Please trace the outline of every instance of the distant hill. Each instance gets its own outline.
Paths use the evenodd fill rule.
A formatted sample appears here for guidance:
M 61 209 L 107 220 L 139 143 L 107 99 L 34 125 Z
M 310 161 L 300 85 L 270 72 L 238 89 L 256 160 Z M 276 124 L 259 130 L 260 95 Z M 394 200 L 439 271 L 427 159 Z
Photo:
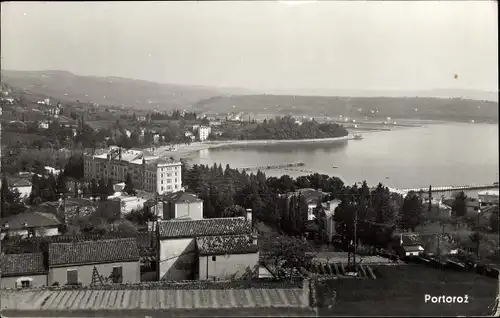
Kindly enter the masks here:
M 335 96 L 358 97 L 418 97 L 441 98 L 459 98 L 477 100 L 482 100 L 498 102 L 498 92 L 481 90 L 459 89 L 441 89 L 419 90 L 412 91 L 408 90 L 348 90 L 316 89 L 295 89 L 291 90 L 279 90 L 263 92 L 276 95 L 291 95 L 314 96 Z
M 328 116 L 371 117 L 382 118 L 388 117 L 397 118 L 429 120 L 467 121 L 471 120 L 493 122 L 498 122 L 498 102 L 470 100 L 457 98 L 450 99 L 438 98 L 381 97 L 332 97 L 310 96 L 278 95 L 254 95 L 234 96 L 213 97 L 200 101 L 193 105 L 194 109 L 198 112 L 206 112 L 222 114 L 230 112 L 237 113 L 259 113 L 287 115 Z
M 163 111 L 167 111 L 178 108 L 183 109 L 200 100 L 215 96 L 224 96 L 230 94 L 245 94 L 246 90 L 234 88 L 220 88 L 200 86 L 194 86 L 167 84 L 160 84 L 146 81 L 116 77 L 79 76 L 65 71 L 1 71 L 2 82 L 14 87 L 29 91 L 35 95 L 44 95 L 64 101 L 91 101 L 103 105 L 131 107 L 146 110 L 158 109 Z

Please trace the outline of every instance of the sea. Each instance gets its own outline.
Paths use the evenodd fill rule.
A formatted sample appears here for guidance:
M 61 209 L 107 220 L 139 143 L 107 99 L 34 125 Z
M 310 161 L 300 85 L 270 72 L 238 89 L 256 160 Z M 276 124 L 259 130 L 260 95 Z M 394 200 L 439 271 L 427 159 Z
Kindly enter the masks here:
M 295 177 L 309 174 L 313 172 L 339 177 L 347 184 L 352 184 L 366 180 L 369 185 L 375 185 L 380 182 L 386 186 L 399 189 L 436 187 L 454 185 L 481 185 L 492 184 L 499 181 L 499 155 L 498 124 L 450 123 L 430 124 L 424 126 L 363 133 L 363 140 L 332 141 L 315 143 L 234 145 L 202 150 L 190 159 L 190 163 L 210 165 L 221 163 L 224 168 L 228 164 L 233 168 L 250 168 L 289 163 L 303 162 L 304 166 L 285 169 L 275 169 L 263 170 L 267 176 L 280 176 L 286 174 Z

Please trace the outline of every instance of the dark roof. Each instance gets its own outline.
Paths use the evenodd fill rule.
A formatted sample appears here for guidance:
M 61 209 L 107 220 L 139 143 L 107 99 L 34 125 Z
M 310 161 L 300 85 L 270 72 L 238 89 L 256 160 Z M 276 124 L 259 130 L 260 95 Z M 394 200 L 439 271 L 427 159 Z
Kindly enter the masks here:
M 200 255 L 215 255 L 236 254 L 257 253 L 258 249 L 257 240 L 250 234 L 245 235 L 237 235 L 215 236 L 206 236 L 197 238 L 197 242 L 198 250 Z
M 15 276 L 27 274 L 35 274 L 39 273 L 42 274 L 48 271 L 47 270 L 44 265 L 43 253 L 27 253 L 23 254 L 6 254 L 1 256 L 1 271 L 2 276 Z
M 419 235 L 413 234 L 409 234 L 411 235 L 404 235 L 402 236 L 403 246 L 411 246 L 422 245 Z
M 22 229 L 26 227 L 52 227 L 59 226 L 61 223 L 56 216 L 50 213 L 38 212 L 25 212 L 20 214 L 7 217 L 0 220 L 0 225 L 5 227 L 5 223 L 8 223 L 10 229 Z
M 177 191 L 179 192 L 169 193 L 161 196 L 161 199 L 165 201 L 176 203 L 188 203 L 203 202 L 203 200 L 199 199 L 196 195 L 182 191 Z
M 307 189 L 300 189 L 294 192 L 292 192 L 288 193 L 288 198 L 289 198 L 294 195 L 298 197 L 300 195 L 304 200 L 307 204 L 316 204 L 321 203 L 323 198 L 327 193 L 318 190 L 306 188 Z
M 403 248 L 405 251 L 406 252 L 419 252 L 422 250 L 418 247 L 422 247 L 418 245 L 414 245 L 412 246 L 403 246 Z
M 194 237 L 204 236 L 227 235 L 250 234 L 252 231 L 251 223 L 243 217 L 238 217 L 234 218 L 217 218 L 197 220 L 178 220 L 162 221 L 158 223 L 159 231 L 159 238 L 171 238 Z
M 116 239 L 92 241 L 65 243 L 53 243 L 49 245 L 49 266 L 55 266 L 75 264 L 85 264 L 100 263 L 124 261 L 139 260 L 139 251 L 137 243 L 134 238 L 126 238 L 122 239 Z
M 10 187 L 31 187 L 32 185 L 33 184 L 29 181 L 25 179 L 21 178 L 12 178 L 8 180 L 8 183 Z

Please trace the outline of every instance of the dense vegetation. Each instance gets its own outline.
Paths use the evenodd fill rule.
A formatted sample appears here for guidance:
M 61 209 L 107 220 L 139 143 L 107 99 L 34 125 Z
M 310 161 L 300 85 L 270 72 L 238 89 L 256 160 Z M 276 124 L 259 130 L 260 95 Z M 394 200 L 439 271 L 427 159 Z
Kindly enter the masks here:
M 300 124 L 292 116 L 286 116 L 282 117 L 276 117 L 275 119 L 265 120 L 261 123 L 256 124 L 248 123 L 244 123 L 232 129 L 229 127 L 224 130 L 220 136 L 213 134 L 210 135 L 209 139 L 214 140 L 220 139 L 229 140 L 267 140 L 274 139 L 278 140 L 291 139 L 306 139 L 325 138 L 342 137 L 348 135 L 348 131 L 340 125 L 332 123 L 319 123 L 314 120 L 305 122 Z

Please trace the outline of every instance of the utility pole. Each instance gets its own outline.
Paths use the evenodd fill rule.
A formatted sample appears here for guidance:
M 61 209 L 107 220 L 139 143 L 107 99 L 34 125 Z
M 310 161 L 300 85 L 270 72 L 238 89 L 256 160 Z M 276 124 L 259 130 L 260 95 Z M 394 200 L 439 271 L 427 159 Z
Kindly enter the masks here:
M 354 251 L 353 258 L 354 268 L 354 272 L 356 272 L 356 261 L 357 243 L 357 216 L 358 208 L 356 203 L 354 211 L 355 212 L 354 225 Z

